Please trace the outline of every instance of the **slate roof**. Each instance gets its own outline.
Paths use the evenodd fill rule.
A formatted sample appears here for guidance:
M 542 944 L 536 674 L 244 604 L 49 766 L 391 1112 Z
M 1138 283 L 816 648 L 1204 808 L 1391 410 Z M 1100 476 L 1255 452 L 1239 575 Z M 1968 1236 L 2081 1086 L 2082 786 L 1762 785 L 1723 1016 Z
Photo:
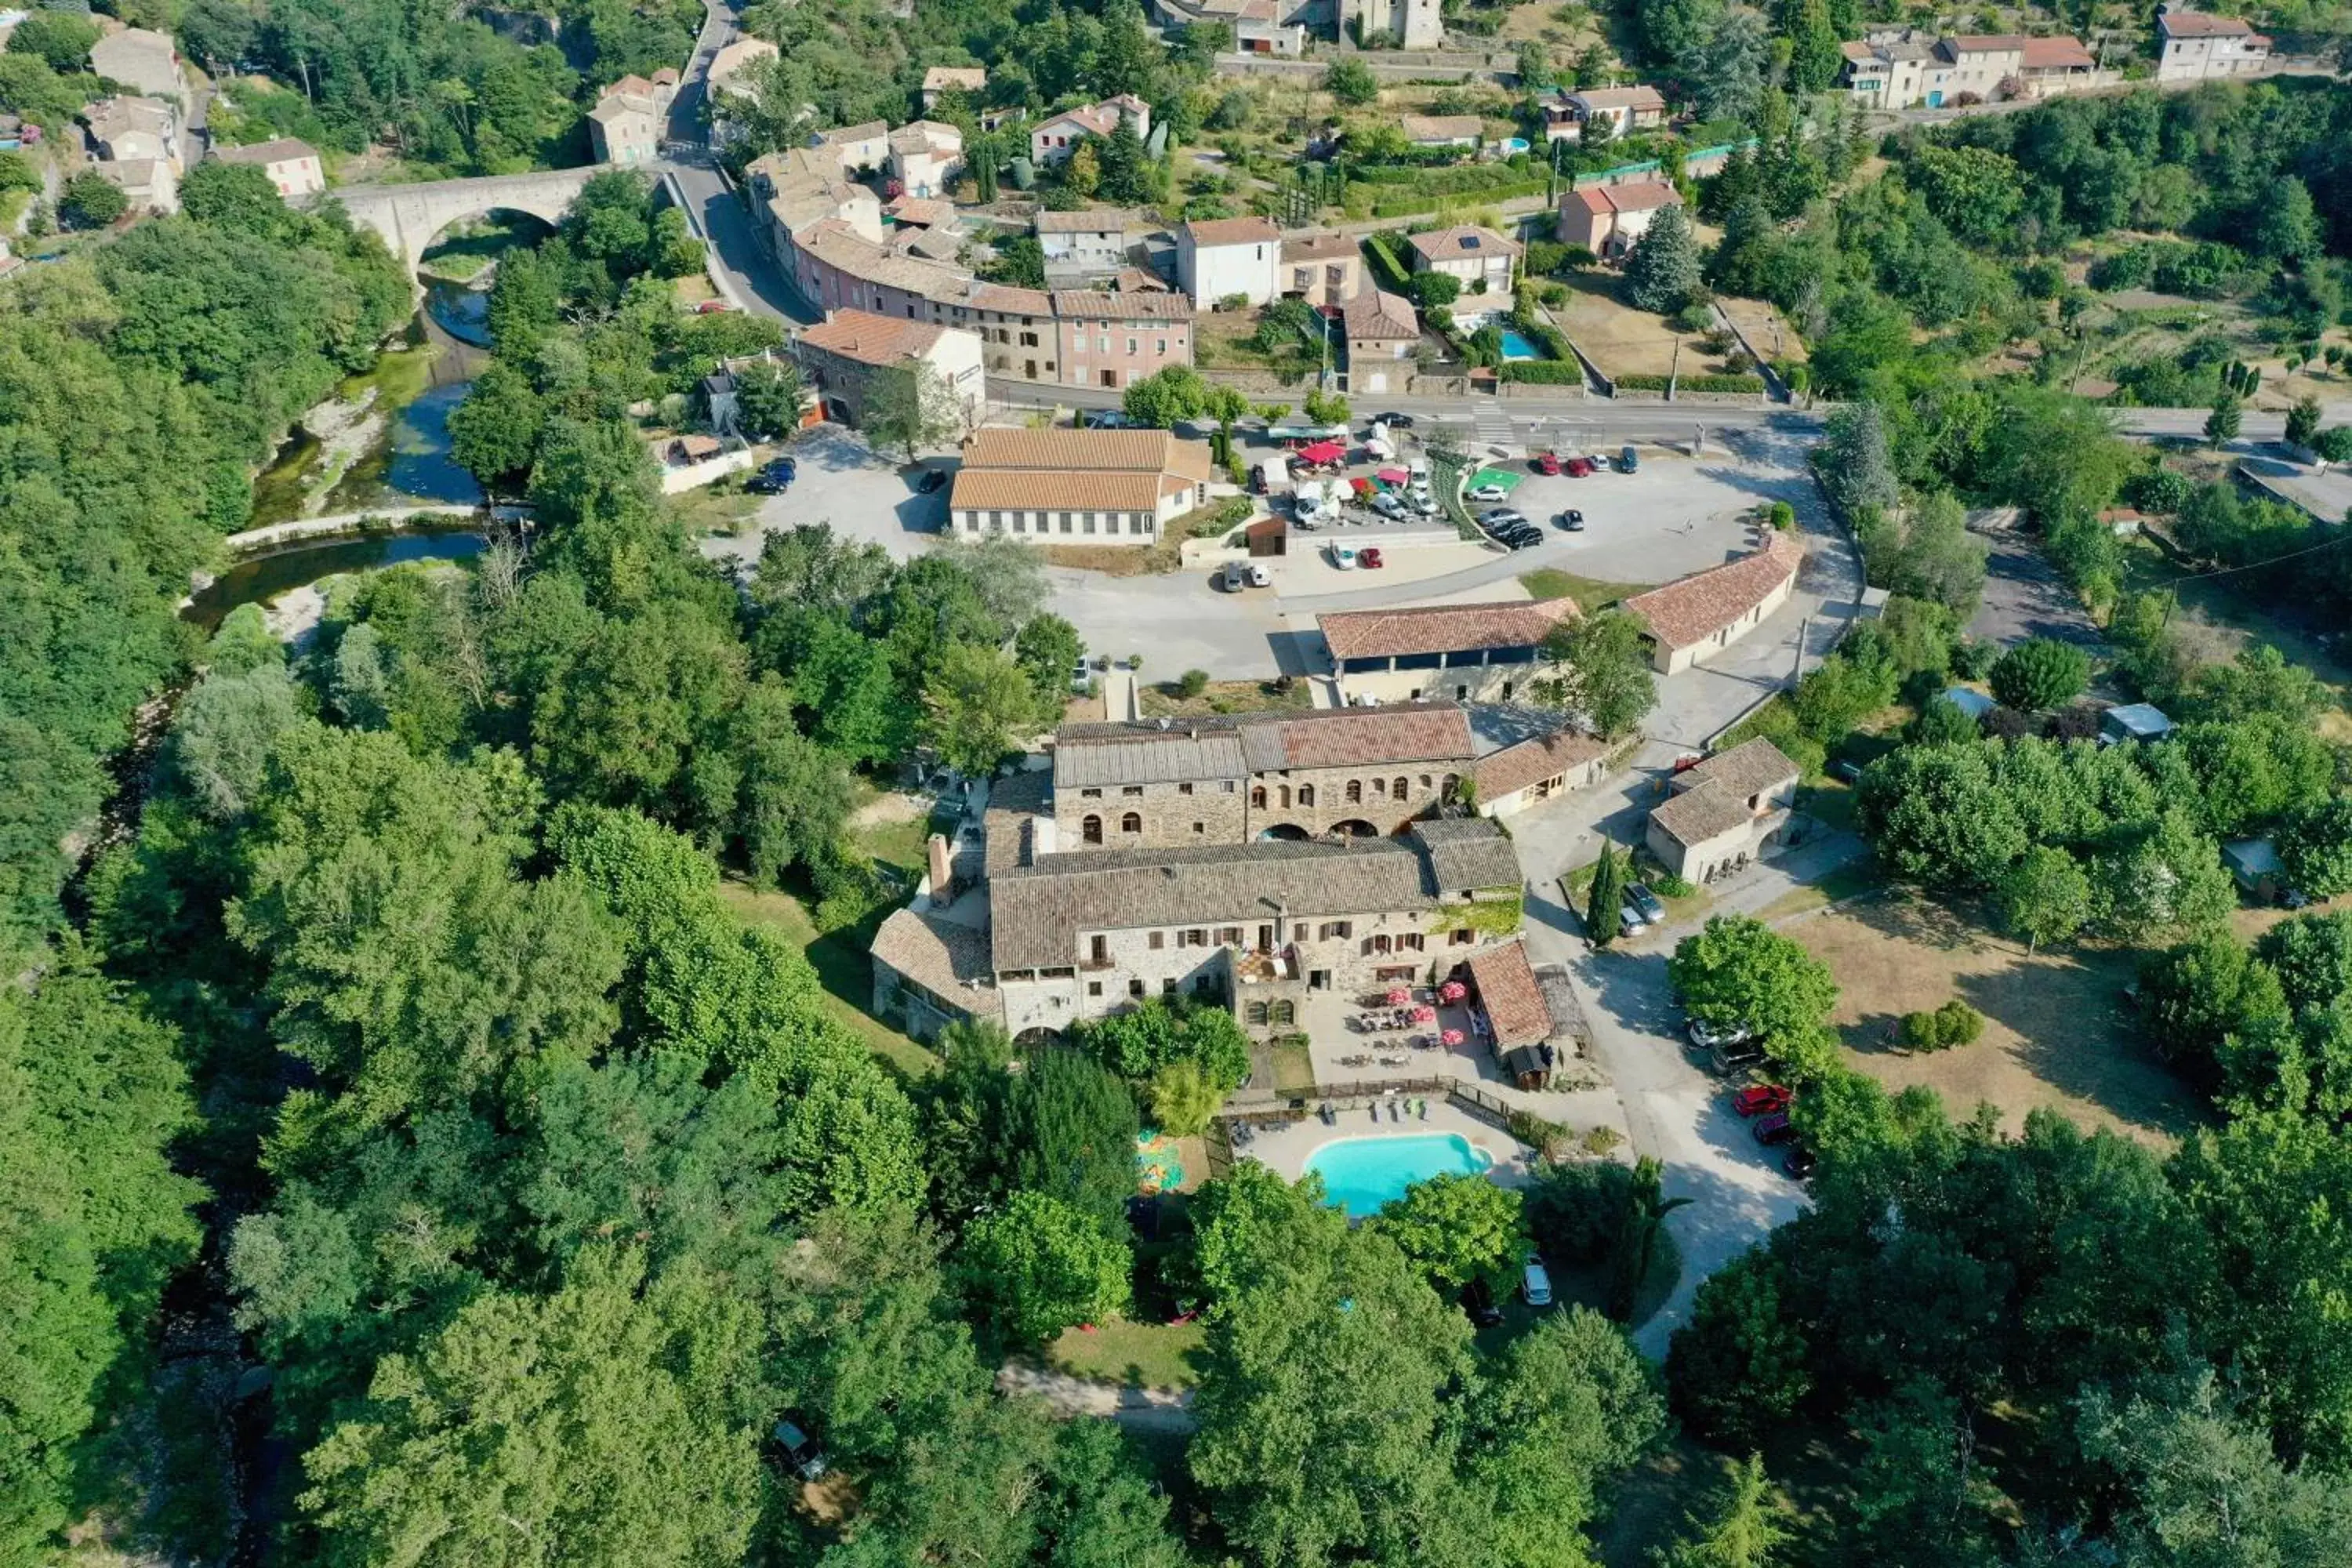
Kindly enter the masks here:
M 1318 616 L 1317 623 L 1334 658 L 1395 657 L 1525 647 L 1539 644 L 1560 622 L 1580 618 L 1580 610 L 1573 599 L 1564 597 L 1547 601 L 1473 604 L 1402 609 L 1339 612 Z
M 1700 642 L 1742 618 L 1796 574 L 1804 549 L 1791 534 L 1773 530 L 1764 548 L 1739 560 L 1687 576 L 1623 602 L 1623 608 L 1642 616 L 1652 635 L 1667 647 L 1678 648 Z

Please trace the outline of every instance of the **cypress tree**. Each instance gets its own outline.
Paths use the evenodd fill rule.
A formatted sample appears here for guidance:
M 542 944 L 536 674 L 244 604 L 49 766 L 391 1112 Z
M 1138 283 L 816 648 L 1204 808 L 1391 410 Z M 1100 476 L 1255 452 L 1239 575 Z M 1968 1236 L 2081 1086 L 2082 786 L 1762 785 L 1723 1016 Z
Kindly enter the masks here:
M 1611 845 L 1605 842 L 1595 868 L 1585 913 L 1588 939 L 1596 946 L 1607 946 L 1619 935 L 1619 912 L 1625 883 L 1622 866 Z

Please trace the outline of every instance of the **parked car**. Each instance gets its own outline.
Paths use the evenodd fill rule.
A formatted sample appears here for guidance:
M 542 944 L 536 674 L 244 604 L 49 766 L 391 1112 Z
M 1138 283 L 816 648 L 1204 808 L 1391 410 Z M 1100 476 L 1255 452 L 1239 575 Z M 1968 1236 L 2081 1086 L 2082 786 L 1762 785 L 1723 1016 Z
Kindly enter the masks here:
M 1647 929 L 1650 922 L 1643 917 L 1640 911 L 1630 905 L 1621 905 L 1619 915 L 1620 936 L 1629 938 L 1637 935 Z
M 1795 1136 L 1790 1118 L 1784 1112 L 1776 1112 L 1762 1116 L 1752 1124 L 1751 1130 L 1757 1142 L 1761 1145 L 1769 1146 L 1788 1142 Z
M 1485 1280 L 1473 1279 L 1461 1292 L 1461 1301 L 1465 1312 L 1475 1324 L 1481 1327 L 1492 1326 L 1502 1322 L 1504 1314 L 1494 1300 L 1492 1289 Z
M 822 1450 L 801 1427 L 789 1419 L 780 1419 L 772 1429 L 772 1438 L 781 1457 L 791 1472 L 803 1481 L 815 1481 L 826 1474 L 829 1467 Z
M 1494 537 L 1508 550 L 1515 552 L 1532 547 L 1541 542 L 1543 537 L 1539 531 L 1530 528 L 1515 528 L 1496 533 Z
M 1339 570 L 1349 571 L 1355 570 L 1359 563 L 1358 552 L 1355 547 L 1336 543 L 1331 546 L 1331 557 L 1333 565 Z
M 1385 565 L 1381 552 L 1379 547 L 1368 546 L 1358 551 L 1359 564 L 1365 569 L 1381 569 Z
M 1219 586 L 1226 592 L 1240 592 L 1247 585 L 1248 575 L 1246 563 L 1237 561 L 1224 563 L 1219 574 Z
M 1509 506 L 1493 506 L 1483 509 L 1477 515 L 1478 521 L 1483 524 L 1490 525 L 1499 522 L 1513 521 L 1523 521 L 1524 515 Z
M 1638 470 L 1638 454 L 1634 446 L 1629 443 L 1622 446 L 1619 457 L 1619 468 L 1625 473 L 1633 473 Z
M 695 314 L 709 314 L 726 313 L 732 309 L 730 303 L 723 300 L 715 299 L 699 302 L 695 308 Z
M 1625 890 L 1625 899 L 1642 911 L 1645 919 L 1653 923 L 1664 921 L 1667 912 L 1664 905 L 1645 884 L 1636 882 L 1628 885 Z
M 1376 414 L 1372 417 L 1371 423 L 1375 425 L 1386 425 L 1404 428 L 1412 428 L 1414 424 L 1413 416 L 1408 414 L 1391 411 Z
M 1466 499 L 1473 501 L 1486 502 L 1502 501 L 1507 498 L 1509 491 L 1506 487 L 1491 481 L 1473 488 L 1466 492 Z
M 1811 1150 L 1800 1143 L 1789 1149 L 1781 1163 L 1784 1172 L 1791 1177 L 1801 1181 L 1810 1177 L 1817 1164 L 1817 1155 Z
M 1565 531 L 1581 531 L 1586 527 L 1581 510 L 1570 509 L 1559 511 L 1555 520 L 1556 525 Z
M 1831 763 L 1828 771 L 1832 777 L 1848 784 L 1858 783 L 1864 770 L 1858 764 L 1847 759 L 1840 759 Z
M 1424 519 L 1436 517 L 1439 511 L 1438 506 L 1425 487 L 1417 487 L 1408 495 L 1407 503 L 1412 512 Z
M 1130 427 L 1133 423 L 1122 411 L 1102 411 L 1087 416 L 1086 423 L 1087 427 L 1097 429 L 1121 429 Z
M 1702 1019 L 1693 1018 L 1688 1025 L 1688 1035 L 1694 1044 L 1706 1050 L 1713 1050 L 1718 1047 L 1727 1048 L 1748 1043 L 1751 1033 L 1744 1026 L 1737 1025 L 1724 1026 L 1712 1025 Z
M 1248 571 L 1249 585 L 1253 587 L 1271 587 L 1273 581 L 1269 570 L 1262 563 L 1254 562 L 1249 564 Z
M 789 456 L 772 459 L 760 469 L 747 484 L 747 489 L 756 494 L 782 494 L 788 489 L 796 477 L 796 460 Z
M 1564 466 L 1564 470 L 1569 477 L 1582 479 L 1591 476 L 1594 470 L 1592 462 L 1588 458 L 1581 457 L 1569 458 Z
M 1761 1047 L 1751 1042 L 1736 1047 L 1717 1047 L 1708 1053 L 1710 1068 L 1719 1076 L 1728 1077 L 1734 1073 L 1761 1063 L 1764 1058 Z
M 1740 1089 L 1733 1096 L 1732 1104 L 1736 1112 L 1744 1118 L 1786 1111 L 1790 1104 L 1791 1093 L 1787 1087 L 1776 1084 L 1756 1084 Z
M 1382 516 L 1392 520 L 1402 521 L 1406 516 L 1406 507 L 1393 493 L 1382 492 L 1375 495 L 1370 503 L 1373 510 Z
M 1540 1308 L 1551 1305 L 1553 1300 L 1551 1280 L 1539 1254 L 1529 1252 L 1525 1258 L 1521 1292 L 1528 1306 Z
M 1560 459 L 1555 452 L 1546 451 L 1535 457 L 1530 463 L 1535 471 L 1547 476 L 1559 476 L 1562 470 Z
M 1085 695 L 1092 686 L 1093 675 L 1087 660 L 1081 657 L 1075 664 L 1070 676 L 1072 692 L 1076 695 Z

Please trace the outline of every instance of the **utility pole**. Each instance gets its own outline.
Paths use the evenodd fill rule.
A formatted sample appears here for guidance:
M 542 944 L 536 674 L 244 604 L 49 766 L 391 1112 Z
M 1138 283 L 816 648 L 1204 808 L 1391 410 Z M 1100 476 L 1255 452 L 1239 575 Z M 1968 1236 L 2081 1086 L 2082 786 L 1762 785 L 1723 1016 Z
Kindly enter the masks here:
M 1808 614 L 1801 619 L 1800 636 L 1796 641 L 1794 665 L 1790 680 L 1790 685 L 1792 689 L 1801 681 L 1804 671 L 1804 661 L 1811 616 Z
M 1680 341 L 1678 333 L 1674 339 L 1673 358 L 1671 363 L 1666 396 L 1669 401 L 1674 400 L 1678 382 L 1678 371 Z

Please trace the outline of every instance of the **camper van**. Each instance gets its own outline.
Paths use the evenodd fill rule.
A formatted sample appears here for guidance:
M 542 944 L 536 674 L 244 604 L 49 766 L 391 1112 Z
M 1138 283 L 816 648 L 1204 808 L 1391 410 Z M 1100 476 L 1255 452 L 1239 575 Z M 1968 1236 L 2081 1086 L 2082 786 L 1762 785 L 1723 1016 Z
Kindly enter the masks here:
M 1287 460 L 1277 458 L 1263 461 L 1256 465 L 1255 472 L 1255 487 L 1256 493 L 1265 496 L 1273 496 L 1288 488 L 1291 476 Z
M 1309 480 L 1299 483 L 1295 493 L 1294 515 L 1302 526 L 1313 526 L 1322 518 L 1325 505 L 1322 485 L 1318 481 Z

